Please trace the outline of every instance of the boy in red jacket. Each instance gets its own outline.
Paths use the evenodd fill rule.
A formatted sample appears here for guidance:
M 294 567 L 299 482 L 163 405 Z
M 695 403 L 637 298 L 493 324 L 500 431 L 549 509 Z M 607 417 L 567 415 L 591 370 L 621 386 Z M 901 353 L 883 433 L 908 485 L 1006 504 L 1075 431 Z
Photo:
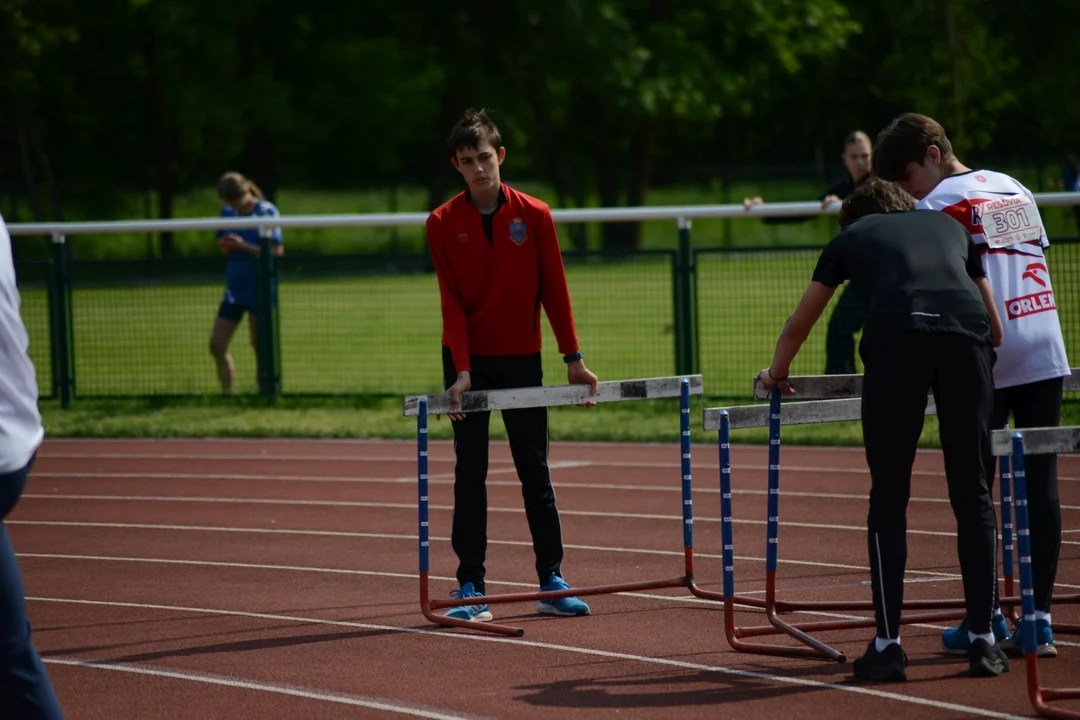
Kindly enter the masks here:
M 444 382 L 458 408 L 463 391 L 542 386 L 540 306 L 544 307 L 567 366 L 569 383 L 589 384 L 595 394 L 598 378 L 585 367 L 578 345 L 566 277 L 553 219 L 547 204 L 500 183 L 500 167 L 506 156 L 499 132 L 485 112 L 467 111 L 447 140 L 452 164 L 462 174 L 468 189 L 430 213 L 426 227 L 428 244 L 437 273 L 441 296 Z M 546 407 L 503 411 L 503 418 L 519 479 L 535 552 L 540 590 L 561 590 L 569 587 L 560 575 L 563 552 L 561 525 L 548 465 L 548 415 Z M 457 598 L 482 598 L 485 592 L 488 444 L 489 412 L 452 414 L 456 460 L 452 544 L 459 561 Z M 589 605 L 574 597 L 539 602 L 538 612 L 563 616 L 588 615 Z M 446 616 L 468 620 L 491 621 L 489 605 L 479 604 L 451 608 Z

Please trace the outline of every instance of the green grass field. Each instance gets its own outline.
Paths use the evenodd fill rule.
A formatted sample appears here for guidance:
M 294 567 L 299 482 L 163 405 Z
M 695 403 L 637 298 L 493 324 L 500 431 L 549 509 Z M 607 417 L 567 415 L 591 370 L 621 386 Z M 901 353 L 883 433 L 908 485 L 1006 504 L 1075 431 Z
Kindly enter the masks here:
M 440 320 L 437 284 L 433 274 L 281 281 L 280 309 L 283 391 L 293 394 L 403 394 L 441 389 Z M 80 396 L 205 395 L 219 390 L 208 348 L 209 331 L 223 290 L 219 284 L 145 285 L 126 287 L 78 287 L 72 292 L 76 386 Z M 775 337 L 806 285 L 816 256 L 804 251 L 765 256 L 758 254 L 701 255 L 698 276 L 701 369 L 710 396 L 743 397 L 754 374 L 769 362 Z M 589 364 L 603 379 L 625 379 L 675 374 L 671 262 L 667 257 L 650 256 L 632 261 L 568 266 L 567 274 L 574 302 L 578 333 Z M 48 369 L 47 298 L 44 290 L 24 291 L 23 310 L 31 334 L 33 359 L 40 368 Z M 244 322 L 232 344 L 240 391 L 255 391 L 255 366 Z M 824 364 L 824 321 L 813 333 L 793 369 L 800 374 L 819 374 Z M 549 327 L 544 321 L 545 373 L 549 383 L 563 383 L 565 370 Z M 52 379 L 43 371 L 40 385 L 47 394 Z
M 208 334 L 223 289 L 217 284 L 159 284 L 128 287 L 77 287 L 73 294 L 76 382 L 79 396 L 202 395 L 195 401 L 100 403 L 82 399 L 76 412 L 49 411 L 50 433 L 181 434 L 187 430 L 215 434 L 375 435 L 408 436 L 413 426 L 400 416 L 400 395 L 441 390 L 439 342 L 441 328 L 437 286 L 434 275 L 367 276 L 325 279 L 291 279 L 283 272 L 280 303 L 283 390 L 293 396 L 271 411 L 251 399 L 219 400 L 214 368 L 207 349 Z M 785 251 L 767 254 L 746 252 L 699 255 L 698 262 L 700 365 L 708 397 L 743 403 L 754 374 L 769 362 L 777 332 L 804 289 L 816 258 L 813 251 Z M 674 375 L 674 345 L 670 259 L 648 255 L 634 262 L 568 264 L 568 277 L 575 304 L 578 330 L 589 364 L 603 380 Z M 556 438 L 657 440 L 669 434 L 671 403 L 631 403 L 590 412 L 560 411 L 556 416 L 569 424 Z M 45 395 L 50 387 L 46 294 L 43 289 L 23 292 L 23 310 L 31 335 L 31 349 Z M 240 393 L 255 392 L 254 355 L 247 341 L 245 323 L 233 343 Z M 792 369 L 795 374 L 820 374 L 824 363 L 824 318 L 808 341 Z M 806 442 L 856 442 L 857 425 L 793 429 L 794 436 Z M 1059 306 L 1080 307 L 1080 276 L 1066 272 L 1055 275 Z M 545 373 L 548 384 L 565 383 L 565 370 L 545 321 Z M 1080 315 L 1062 311 L 1071 357 L 1080 359 Z M 391 398 L 304 400 L 295 395 L 395 395 Z M 764 434 L 747 432 L 747 439 L 764 439 Z

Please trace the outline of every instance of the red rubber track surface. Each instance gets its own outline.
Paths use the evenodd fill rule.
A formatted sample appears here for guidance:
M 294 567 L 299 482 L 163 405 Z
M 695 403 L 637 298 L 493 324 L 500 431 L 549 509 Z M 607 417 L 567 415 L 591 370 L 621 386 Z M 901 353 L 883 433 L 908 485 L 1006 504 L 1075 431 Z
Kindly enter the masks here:
M 904 717 L 1031 717 L 1020 660 L 1005 677 L 981 681 L 966 677 L 966 660 L 940 653 L 940 626 L 905 626 L 901 637 L 910 662 L 907 684 L 851 684 L 849 664 L 737 654 L 724 641 L 721 607 L 678 589 L 591 597 L 589 618 L 538 616 L 531 604 L 492 605 L 496 621 L 525 628 L 519 640 L 433 627 L 418 607 L 416 452 L 413 443 L 354 441 L 61 441 L 45 442 L 24 496 L 7 522 L 21 565 L 35 638 L 69 718 L 377 718 L 606 718 L 714 718 L 730 712 L 741 718 Z M 577 586 L 677 577 L 683 572 L 679 445 L 555 444 L 551 456 L 566 549 L 563 575 Z M 869 600 L 865 521 L 869 477 L 861 449 L 782 448 L 779 598 L 793 600 Z M 939 452 L 920 452 L 916 461 L 910 502 L 906 599 L 960 597 L 954 531 Z M 533 553 L 516 476 L 505 443 L 493 443 L 488 492 L 488 592 L 536 590 Z M 737 593 L 761 596 L 764 588 L 766 447 L 735 447 L 732 452 Z M 693 447 L 696 578 L 706 589 L 721 590 L 718 466 L 715 445 Z M 443 599 L 455 585 L 451 534 L 453 461 L 449 443 L 431 445 L 431 596 Z M 1080 592 L 1080 456 L 1060 456 L 1064 533 L 1057 592 Z M 1039 663 L 1044 686 L 1080 686 L 1080 639 L 1061 636 L 1059 658 Z M 861 655 L 873 631 L 857 630 L 819 636 L 852 659 Z M 1055 623 L 1080 623 L 1080 606 L 1054 606 Z M 846 617 L 836 613 L 784 615 L 792 622 Z M 739 612 L 741 625 L 765 624 L 761 612 Z

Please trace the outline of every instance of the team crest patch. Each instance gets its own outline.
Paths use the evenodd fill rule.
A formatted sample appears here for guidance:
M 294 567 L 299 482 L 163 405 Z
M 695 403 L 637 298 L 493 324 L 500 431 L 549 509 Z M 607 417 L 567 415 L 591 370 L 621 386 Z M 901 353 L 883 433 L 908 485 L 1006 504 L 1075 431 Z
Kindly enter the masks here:
M 509 226 L 511 238 L 515 244 L 522 245 L 527 238 L 527 228 L 521 217 L 515 217 Z

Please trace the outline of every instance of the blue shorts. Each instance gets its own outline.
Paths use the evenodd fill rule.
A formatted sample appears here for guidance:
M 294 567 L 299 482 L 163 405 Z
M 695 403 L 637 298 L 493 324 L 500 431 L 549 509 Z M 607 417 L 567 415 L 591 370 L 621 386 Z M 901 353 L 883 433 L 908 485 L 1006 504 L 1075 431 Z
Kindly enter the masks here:
M 239 294 L 227 289 L 218 311 L 217 317 L 235 323 L 239 323 L 246 312 L 254 314 L 255 310 L 255 302 L 250 292 Z M 271 295 L 271 307 L 276 309 L 277 305 L 276 287 Z
M 220 305 L 218 310 L 217 317 L 238 324 L 242 319 L 245 312 L 250 312 L 252 308 L 245 304 L 230 302 L 227 297 Z

